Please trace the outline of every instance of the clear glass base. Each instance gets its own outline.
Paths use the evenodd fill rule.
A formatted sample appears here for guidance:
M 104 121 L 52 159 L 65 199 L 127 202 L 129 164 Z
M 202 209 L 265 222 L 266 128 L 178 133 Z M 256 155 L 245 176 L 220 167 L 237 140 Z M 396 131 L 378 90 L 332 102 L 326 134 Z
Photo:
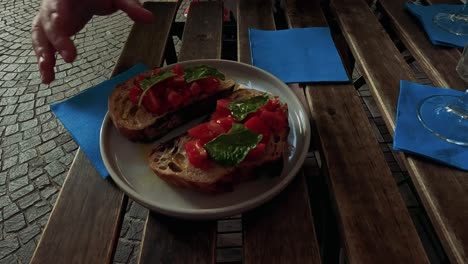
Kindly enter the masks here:
M 468 15 L 462 13 L 458 14 L 442 13 L 438 13 L 440 14 L 435 15 L 433 19 L 433 22 L 441 28 L 447 31 L 456 35 L 468 35 Z
M 468 146 L 468 114 L 465 108 L 459 108 L 460 97 L 454 96 L 431 96 L 424 100 L 419 107 L 418 117 L 424 126 L 434 134 L 447 141 L 459 145 Z

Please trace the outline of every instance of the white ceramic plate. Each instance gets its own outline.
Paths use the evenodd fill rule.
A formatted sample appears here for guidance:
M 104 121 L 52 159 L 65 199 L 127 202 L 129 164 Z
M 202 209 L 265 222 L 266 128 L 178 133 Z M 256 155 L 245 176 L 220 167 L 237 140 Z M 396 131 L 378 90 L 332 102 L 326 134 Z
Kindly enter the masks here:
M 100 144 L 101 154 L 106 167 L 115 183 L 130 197 L 151 210 L 175 217 L 193 219 L 214 219 L 239 214 L 265 203 L 284 189 L 297 173 L 304 161 L 310 141 L 310 128 L 306 112 L 297 98 L 287 85 L 272 75 L 260 69 L 249 65 L 231 61 L 219 60 L 194 60 L 179 63 L 183 66 L 203 64 L 214 66 L 238 83 L 250 88 L 268 92 L 278 96 L 280 100 L 288 104 L 290 132 L 288 139 L 289 146 L 285 153 L 285 161 L 281 175 L 277 177 L 267 177 L 261 178 L 235 186 L 234 191 L 228 193 L 215 195 L 205 194 L 172 186 L 162 180 L 150 170 L 146 162 L 146 155 L 153 145 L 166 140 L 186 130 L 195 123 L 201 120 L 196 120 L 172 132 L 163 138 L 151 144 L 143 144 L 133 143 L 121 136 L 113 125 L 107 114 L 101 127 Z

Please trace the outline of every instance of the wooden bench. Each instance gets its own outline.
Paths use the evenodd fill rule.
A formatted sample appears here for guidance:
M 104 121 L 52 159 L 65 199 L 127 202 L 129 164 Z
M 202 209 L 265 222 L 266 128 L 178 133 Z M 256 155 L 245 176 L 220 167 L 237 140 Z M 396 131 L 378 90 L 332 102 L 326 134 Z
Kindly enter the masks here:
M 350 263 L 425 263 L 429 261 L 360 101 L 356 89 L 349 83 L 322 83 L 318 84 L 291 84 L 290 86 L 309 112 L 314 137 L 312 150 L 318 149 L 322 158 L 322 176 L 331 197 L 317 197 L 311 191 L 311 169 L 307 160 L 293 182 L 279 195 L 268 203 L 242 215 L 243 243 L 243 263 L 327 263 L 322 246 L 317 239 L 316 214 L 310 203 L 325 203 L 331 198 L 345 254 Z M 128 198 L 109 180 L 102 180 L 81 150 L 79 150 L 33 257 L 32 263 L 112 263 Z M 340 53 L 348 66 L 347 50 L 351 50 L 357 62 L 361 67 L 388 126 L 393 130 L 399 78 L 415 79 L 410 69 L 375 17 L 364 0 L 334 0 L 332 6 L 344 35 L 334 32 Z M 216 221 L 192 221 L 180 220 L 150 212 L 146 221 L 139 257 L 139 263 L 216 263 Z M 455 185 L 467 174 L 405 155 L 409 170 L 435 226 L 449 230 L 447 237 L 440 237 L 456 244 L 446 243 L 446 251 L 453 250 L 457 253 L 454 263 L 463 259 L 467 243 L 464 211 L 460 217 L 453 215 L 456 207 L 465 210 L 468 205 L 465 199 L 450 206 L 448 198 L 467 198 L 465 185 Z M 134 24 L 113 74 L 117 74 L 141 61 L 152 68 L 161 66 L 172 42 L 168 40 L 179 3 L 175 2 L 163 3 L 144 3 L 155 14 L 156 20 L 150 25 Z M 222 58 L 222 5 L 216 1 L 192 3 L 184 29 L 178 61 L 202 58 Z M 238 61 L 251 63 L 248 27 L 275 31 L 275 19 L 270 0 L 239 0 L 237 14 Z M 286 0 L 284 4 L 284 17 L 291 28 L 329 25 L 318 0 Z M 429 66 L 437 61 L 439 55 L 427 55 L 421 52 L 419 60 L 424 58 Z M 432 67 L 441 81 L 444 74 L 443 68 Z M 422 45 L 431 50 L 426 44 L 413 44 L 415 50 Z M 446 177 L 449 185 L 441 185 L 441 180 Z M 452 231 L 461 232 L 462 237 L 456 237 Z M 405 40 L 405 45 L 411 42 L 411 35 Z M 440 201 L 442 194 L 449 195 Z
M 399 89 L 398 82 L 402 79 L 413 81 L 417 80 L 414 75 L 370 9 L 363 1 L 357 0 L 348 1 L 334 0 L 332 3 L 343 31 L 358 62 L 362 65 L 367 82 L 385 120 L 392 133 L 395 127 L 395 118 Z M 452 263 L 466 263 L 468 259 L 468 226 L 466 222 L 468 215 L 468 173 L 453 169 L 410 155 L 402 154 L 407 168 L 436 230 Z M 380 0 L 379 2 L 388 16 L 396 31 L 415 58 L 436 85 L 445 86 L 461 89 L 467 87 L 455 72 L 455 66 L 461 54 L 455 49 L 441 48 L 432 46 L 419 25 L 403 8 L 402 1 L 394 1 Z M 369 50 L 381 51 L 370 53 Z

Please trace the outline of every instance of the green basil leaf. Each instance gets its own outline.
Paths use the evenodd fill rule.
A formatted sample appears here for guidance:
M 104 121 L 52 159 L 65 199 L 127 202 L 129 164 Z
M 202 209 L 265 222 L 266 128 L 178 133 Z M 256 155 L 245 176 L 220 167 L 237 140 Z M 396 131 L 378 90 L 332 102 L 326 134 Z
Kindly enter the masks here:
M 194 81 L 208 77 L 214 77 L 223 80 L 225 80 L 225 76 L 215 68 L 213 67 L 208 66 L 204 65 L 196 65 L 198 66 L 186 67 L 184 70 L 185 78 L 187 83 L 190 83 Z
M 268 95 L 264 94 L 263 95 L 257 96 L 250 98 L 233 102 L 231 102 L 228 106 L 232 114 L 237 120 L 242 121 L 249 113 L 256 112 L 259 108 L 263 106 L 267 103 L 269 99 Z
M 252 149 L 254 149 L 261 140 L 263 136 L 248 129 L 243 124 L 233 123 L 232 129 L 226 134 L 222 134 L 211 141 L 205 144 L 205 148 L 212 159 L 217 163 L 223 166 L 234 166 L 242 161 Z
M 174 76 L 176 76 L 177 75 L 173 73 L 168 71 L 169 72 L 163 72 L 162 74 L 154 76 L 152 76 L 141 81 L 140 86 L 141 87 L 143 91 L 141 95 L 140 96 L 138 103 L 138 106 L 141 106 L 142 102 L 143 99 L 148 90 L 153 86 L 158 83 Z

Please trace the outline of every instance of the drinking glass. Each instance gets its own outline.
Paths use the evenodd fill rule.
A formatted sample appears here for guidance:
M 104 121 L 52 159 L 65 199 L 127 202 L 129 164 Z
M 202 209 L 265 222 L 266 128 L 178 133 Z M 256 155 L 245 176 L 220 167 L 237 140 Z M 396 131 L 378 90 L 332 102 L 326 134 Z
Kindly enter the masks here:
M 468 35 L 468 3 L 465 3 L 463 6 L 461 11 L 455 13 L 441 12 L 437 14 L 433 17 L 433 22 L 440 27 L 445 30 L 453 34 L 458 35 Z
M 428 97 L 420 103 L 418 110 L 418 118 L 427 129 L 439 137 L 449 142 L 460 145 L 468 146 L 468 90 L 461 96 L 437 95 Z M 468 44 L 464 50 L 461 58 L 456 68 L 457 73 L 459 74 L 461 78 L 468 82 Z

